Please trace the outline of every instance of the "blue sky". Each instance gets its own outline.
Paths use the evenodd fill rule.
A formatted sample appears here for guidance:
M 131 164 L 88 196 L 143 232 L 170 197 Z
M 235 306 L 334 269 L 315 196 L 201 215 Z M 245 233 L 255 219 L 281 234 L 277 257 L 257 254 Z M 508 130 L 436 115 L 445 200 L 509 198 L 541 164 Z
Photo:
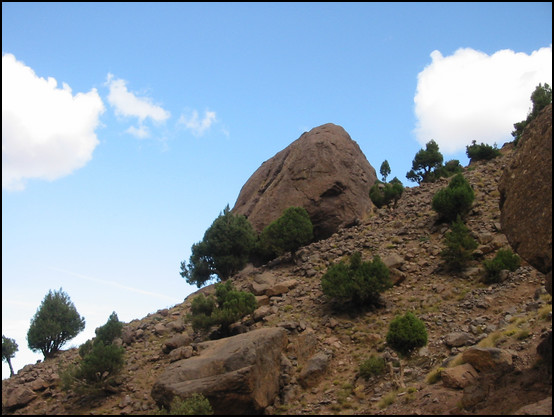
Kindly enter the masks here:
M 179 275 L 180 262 L 190 257 L 190 250 L 228 203 L 232 208 L 243 184 L 262 163 L 310 129 L 329 122 L 342 126 L 358 144 L 378 174 L 381 163 L 388 159 L 392 174 L 411 187 L 405 176 L 417 151 L 434 138 L 446 160 L 457 159 L 466 166 L 465 146 L 473 141 L 502 144 L 511 140 L 512 124 L 524 119 L 531 105 L 529 96 L 539 82 L 552 84 L 552 3 L 2 3 L 2 334 L 15 339 L 20 348 L 12 362 L 16 370 L 43 357 L 27 349 L 26 334 L 32 317 L 49 290 L 64 289 L 86 321 L 86 329 L 64 347 L 77 346 L 94 336 L 94 329 L 105 323 L 113 310 L 125 322 L 179 303 L 194 290 Z M 2 378 L 10 374 L 3 362 Z

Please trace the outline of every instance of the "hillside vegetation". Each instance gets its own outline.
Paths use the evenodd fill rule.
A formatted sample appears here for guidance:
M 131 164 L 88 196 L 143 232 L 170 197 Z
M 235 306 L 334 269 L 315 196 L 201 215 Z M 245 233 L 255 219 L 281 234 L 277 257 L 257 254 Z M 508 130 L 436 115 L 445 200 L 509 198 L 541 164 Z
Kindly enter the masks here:
M 440 221 L 431 204 L 435 193 L 449 184 L 447 178 L 405 189 L 395 208 L 385 207 L 374 210 L 371 216 L 359 225 L 341 230 L 330 237 L 299 249 L 293 259 L 288 253 L 258 269 L 251 265 L 229 278 L 237 289 L 250 292 L 259 276 L 271 276 L 274 283 L 288 283 L 279 292 L 257 297 L 259 308 L 236 325 L 237 331 L 276 326 L 286 328 L 289 338 L 280 394 L 265 412 L 269 414 L 511 414 L 522 407 L 542 401 L 551 402 L 551 375 L 546 372 L 535 350 L 542 336 L 551 326 L 551 297 L 543 290 L 544 275 L 524 262 L 513 272 L 503 271 L 497 283 L 485 284 L 483 261 L 492 259 L 499 250 L 510 248 L 500 226 L 498 179 L 513 153 L 512 144 L 507 144 L 496 159 L 474 162 L 462 170 L 476 197 L 464 222 L 478 245 L 467 265 L 460 273 L 445 267 L 442 253 L 449 225 Z M 153 384 L 168 365 L 175 360 L 175 351 L 166 346 L 177 336 L 188 338 L 180 353 L 184 358 L 195 354 L 195 344 L 201 340 L 188 319 L 192 301 L 198 294 L 214 294 L 214 286 L 210 285 L 189 296 L 183 303 L 124 324 L 120 343 L 125 349 L 125 363 L 112 392 L 98 394 L 62 390 L 60 376 L 67 365 L 79 363 L 78 349 L 69 349 L 44 362 L 26 366 L 14 376 L 2 382 L 3 414 L 155 414 L 160 410 L 150 395 Z M 388 267 L 394 285 L 382 292 L 380 304 L 348 311 L 337 310 L 322 290 L 321 281 L 328 268 L 358 252 L 365 262 L 378 255 Z M 490 372 L 481 372 L 463 388 L 457 385 L 461 379 L 444 371 L 463 363 L 461 354 L 471 347 L 496 347 L 509 354 L 511 363 L 508 372 L 497 363 Z M 405 359 L 387 345 L 387 333 L 394 318 L 409 312 L 424 322 L 428 343 Z M 314 352 L 324 352 L 329 360 L 309 384 L 301 383 L 309 355 Z M 301 346 L 307 340 L 313 340 L 313 346 Z

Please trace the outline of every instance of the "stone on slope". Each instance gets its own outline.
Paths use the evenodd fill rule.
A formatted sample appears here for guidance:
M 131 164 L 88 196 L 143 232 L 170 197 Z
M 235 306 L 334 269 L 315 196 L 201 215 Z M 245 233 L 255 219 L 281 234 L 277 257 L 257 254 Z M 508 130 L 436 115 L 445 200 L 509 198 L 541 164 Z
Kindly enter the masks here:
M 195 393 L 201 393 L 209 400 L 215 414 L 251 414 L 260 413 L 273 402 L 279 391 L 281 355 L 285 348 L 288 340 L 286 330 L 279 328 L 262 328 L 244 334 L 198 344 L 199 355 L 170 364 L 153 386 L 151 395 L 158 405 L 168 406 L 174 397 L 186 398 Z

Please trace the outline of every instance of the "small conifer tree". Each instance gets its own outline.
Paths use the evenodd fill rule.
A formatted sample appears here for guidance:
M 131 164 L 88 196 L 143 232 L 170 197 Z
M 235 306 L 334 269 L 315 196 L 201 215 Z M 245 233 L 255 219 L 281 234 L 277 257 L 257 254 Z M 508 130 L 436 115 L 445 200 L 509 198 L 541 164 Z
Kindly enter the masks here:
M 419 184 L 422 182 L 431 182 L 435 180 L 434 171 L 442 166 L 443 159 L 443 155 L 440 153 L 438 144 L 433 139 L 426 144 L 426 148 L 417 152 L 412 162 L 412 168 L 406 175 L 407 179 L 417 182 Z
M 472 259 L 473 250 L 477 248 L 478 244 L 472 236 L 459 215 L 457 218 L 451 225 L 450 231 L 445 234 L 445 240 L 444 238 L 445 247 L 441 253 L 441 255 L 448 269 L 452 271 L 459 272 L 466 268 L 468 262 Z
M 76 365 L 71 365 L 61 372 L 62 388 L 65 390 L 74 389 L 78 392 L 87 392 L 97 394 L 114 392 L 111 388 L 115 381 L 115 377 L 119 374 L 124 365 L 124 357 L 125 349 L 113 343 L 115 339 L 121 335 L 123 325 L 119 320 L 116 313 L 112 312 L 105 324 L 95 330 L 96 336 L 93 340 L 88 340 L 79 347 L 79 354 L 81 361 Z
M 499 156 L 500 152 L 496 145 L 492 146 L 482 143 L 478 145 L 475 140 L 473 140 L 471 146 L 466 146 L 466 155 L 470 158 L 471 162 L 475 161 L 484 160 L 490 160 Z
M 385 160 L 381 165 L 380 169 L 380 173 L 382 176 L 382 181 L 385 182 L 386 182 L 386 178 L 390 173 L 391 171 L 390 166 L 387 160 Z
M 247 263 L 256 242 L 257 236 L 248 219 L 242 215 L 234 215 L 227 205 L 223 212 L 214 221 L 205 233 L 202 241 L 193 245 L 188 265 L 183 260 L 180 274 L 191 284 L 196 284 L 198 289 L 212 279 L 218 278 L 223 281 L 242 269 Z
M 402 357 L 409 357 L 415 349 L 426 345 L 428 340 L 428 335 L 424 323 L 411 312 L 408 312 L 402 316 L 396 316 L 389 325 L 389 329 L 386 338 L 387 344 Z M 402 360 L 400 360 L 400 376 L 397 383 L 400 387 L 404 387 L 403 375 L 404 375 Z
M 552 103 L 552 87 L 546 82 L 543 86 L 540 82 L 531 95 L 532 108 L 525 120 L 515 123 L 514 126 L 515 130 L 511 133 L 514 138 L 514 143 L 516 147 L 520 138 L 525 128 L 532 120 L 536 118 L 541 111 L 549 104 Z
M 520 265 L 521 261 L 518 255 L 513 253 L 511 249 L 499 249 L 494 258 L 490 260 L 483 261 L 483 265 L 485 269 L 485 273 L 484 282 L 487 284 L 496 283 L 500 282 L 500 272 L 503 270 L 515 271 Z
M 371 262 L 362 262 L 360 252 L 355 252 L 350 258 L 349 266 L 342 261 L 329 267 L 327 271 L 323 276 L 321 280 L 322 289 L 323 293 L 331 299 L 336 307 L 354 309 L 363 306 L 375 305 L 379 303 L 381 293 L 392 286 L 389 271 L 387 267 L 382 261 L 379 256 L 375 256 Z
M 313 226 L 308 213 L 303 207 L 288 207 L 279 218 L 272 222 L 261 231 L 259 242 L 260 252 L 264 254 L 266 258 L 273 258 L 284 254 L 290 252 L 293 256 L 299 248 L 309 243 L 313 240 Z
M 39 308 L 33 317 L 27 334 L 28 346 L 33 351 L 41 351 L 45 359 L 53 356 L 65 343 L 73 338 L 85 328 L 85 320 L 78 313 L 74 305 L 67 294 L 60 287 L 60 291 L 49 291 L 43 300 Z
M 10 370 L 10 376 L 14 376 L 13 366 L 12 368 L 11 360 L 15 355 L 18 350 L 18 346 L 15 340 L 2 335 L 2 360 L 7 362 Z
M 451 222 L 455 220 L 459 214 L 463 218 L 469 211 L 472 205 L 475 196 L 472 187 L 461 173 L 454 176 L 447 187 L 440 190 L 435 194 L 432 200 L 432 207 L 439 215 L 439 219 Z
M 225 281 L 227 282 L 215 284 L 215 297 L 211 295 L 207 297 L 201 293 L 192 300 L 190 316 L 188 316 L 192 324 L 193 329 L 197 331 L 202 330 L 207 330 L 214 326 L 218 326 L 220 335 L 224 337 L 229 335 L 229 326 L 255 310 L 257 306 L 256 300 L 253 294 L 249 292 L 239 291 L 235 289 L 231 281 Z

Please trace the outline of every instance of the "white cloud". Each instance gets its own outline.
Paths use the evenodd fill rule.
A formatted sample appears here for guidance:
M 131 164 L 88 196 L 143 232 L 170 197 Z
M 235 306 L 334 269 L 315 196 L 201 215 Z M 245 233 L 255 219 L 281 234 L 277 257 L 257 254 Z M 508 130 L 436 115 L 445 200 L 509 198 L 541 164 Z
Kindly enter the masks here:
M 211 126 L 216 120 L 216 113 L 212 111 L 205 111 L 203 120 L 199 120 L 199 115 L 197 111 L 193 110 L 192 114 L 189 118 L 183 114 L 179 117 L 178 124 L 182 124 L 188 129 L 190 129 L 195 136 L 202 136 Z
M 64 176 L 85 165 L 92 157 L 92 153 L 99 142 L 94 131 L 99 126 L 99 118 L 105 109 L 102 101 L 95 88 L 87 93 L 72 94 L 71 88 L 65 83 L 58 89 L 56 79 L 50 77 L 46 79 L 37 76 L 32 69 L 16 59 L 13 54 L 2 54 L 2 187 L 11 190 L 24 190 L 26 179 L 35 178 L 53 180 Z
M 141 124 L 137 127 L 132 126 L 127 129 L 126 132 L 138 138 L 145 138 L 149 136 L 149 132 L 147 127 Z
M 127 91 L 126 81 L 122 79 L 115 79 L 112 74 L 108 74 L 106 82 L 109 88 L 108 101 L 114 108 L 116 115 L 124 116 L 137 117 L 141 125 L 147 117 L 156 122 L 165 122 L 170 116 L 170 112 L 165 110 L 161 106 L 153 104 L 151 99 L 147 97 L 137 97 L 134 93 Z M 142 130 L 143 135 L 145 131 L 140 128 L 131 132 L 133 134 L 138 133 L 138 130 Z
M 547 83 L 552 85 L 552 45 L 533 52 L 529 55 L 508 50 L 501 50 L 490 56 L 482 52 L 469 48 L 458 49 L 453 55 L 445 57 L 437 50 L 431 53 L 432 62 L 419 74 L 416 94 L 414 98 L 417 126 L 414 131 L 419 142 L 423 145 L 434 138 L 442 153 L 454 153 L 462 150 L 474 140 L 492 145 L 494 142 L 499 145 L 512 140 L 513 124 L 525 119 L 532 105 L 530 95 L 539 83 Z

